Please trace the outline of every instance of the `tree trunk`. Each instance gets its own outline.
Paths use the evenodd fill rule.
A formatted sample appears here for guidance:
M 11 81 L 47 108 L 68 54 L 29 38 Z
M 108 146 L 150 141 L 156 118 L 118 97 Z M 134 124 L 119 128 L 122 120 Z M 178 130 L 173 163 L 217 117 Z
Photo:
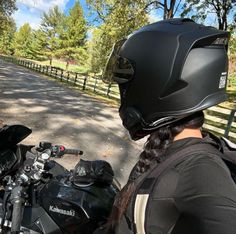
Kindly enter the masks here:
M 226 31 L 228 27 L 227 18 L 228 11 L 227 8 L 222 9 L 224 10 L 222 18 L 223 30 L 225 30 Z
M 68 71 L 69 63 L 68 59 L 66 62 L 66 71 Z
M 167 1 L 168 0 L 164 0 L 164 5 L 163 14 L 163 18 L 164 20 L 167 19 L 168 10 Z
M 171 0 L 170 2 L 170 6 L 168 10 L 167 18 L 169 19 L 173 18 L 174 14 L 174 9 L 176 1 L 177 0 Z

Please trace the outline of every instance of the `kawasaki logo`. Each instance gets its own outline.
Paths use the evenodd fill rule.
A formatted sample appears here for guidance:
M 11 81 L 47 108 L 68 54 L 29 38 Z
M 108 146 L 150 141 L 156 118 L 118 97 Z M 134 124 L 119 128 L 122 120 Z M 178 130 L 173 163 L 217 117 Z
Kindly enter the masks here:
M 69 216 L 75 216 L 75 211 L 73 210 L 69 210 L 59 209 L 59 208 L 55 206 L 51 206 L 50 204 L 49 211 L 53 211 L 52 212 L 61 214 Z

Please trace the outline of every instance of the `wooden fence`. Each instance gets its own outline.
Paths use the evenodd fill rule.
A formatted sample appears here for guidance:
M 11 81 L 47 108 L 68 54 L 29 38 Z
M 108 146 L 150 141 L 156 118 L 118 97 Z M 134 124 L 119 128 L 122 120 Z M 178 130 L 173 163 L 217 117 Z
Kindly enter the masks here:
M 220 136 L 223 136 L 231 140 L 236 143 L 236 121 L 235 123 L 236 117 L 236 109 L 232 109 L 232 110 L 218 106 L 214 106 L 209 108 L 205 111 L 205 121 L 204 128 L 211 131 Z
M 101 78 L 98 76 L 92 76 L 87 74 L 83 74 L 64 70 L 58 67 L 46 66 L 35 63 L 31 61 L 21 59 L 17 59 L 14 57 L 1 56 L 1 58 L 5 60 L 28 68 L 52 77 L 60 81 L 68 83 L 72 85 L 80 87 L 83 90 L 87 90 L 107 97 L 115 100 L 119 101 L 119 93 L 117 85 L 106 84 L 102 82 Z M 231 110 L 217 106 L 209 108 L 205 112 L 205 116 L 206 120 L 204 126 L 204 128 L 211 131 L 220 136 L 224 136 L 229 139 L 236 143 L 236 122 L 235 124 L 236 116 L 236 109 Z
M 77 86 L 81 88 L 83 90 L 85 90 L 99 94 L 115 100 L 119 101 L 119 93 L 118 86 L 115 84 L 106 84 L 102 81 L 100 76 L 93 76 L 86 74 L 79 73 L 65 70 L 60 68 L 51 66 L 43 65 L 31 61 L 20 59 L 13 57 L 1 56 L 1 58 L 9 62 L 15 63 L 16 64 L 36 71 L 54 78 L 62 82 L 65 82 L 70 84 L 71 85 Z

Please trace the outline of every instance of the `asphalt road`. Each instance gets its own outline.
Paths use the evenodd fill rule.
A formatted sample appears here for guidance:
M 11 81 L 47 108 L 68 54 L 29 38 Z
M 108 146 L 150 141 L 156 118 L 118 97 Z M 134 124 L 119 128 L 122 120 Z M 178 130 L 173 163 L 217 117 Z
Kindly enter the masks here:
M 71 148 L 79 148 L 84 151 L 83 159 L 91 160 L 100 159 L 109 161 L 115 171 L 115 175 L 123 186 L 132 167 L 137 160 L 142 149 L 143 141 L 135 142 L 130 140 L 127 132 L 123 127 L 116 108 L 110 106 L 105 102 L 90 96 L 72 88 L 66 86 L 42 75 L 22 67 L 0 60 L 0 118 L 7 124 L 22 124 L 31 128 L 34 132 L 22 143 L 29 144 L 37 144 L 43 140 L 51 141 L 56 144 L 61 144 Z M 74 156 L 66 156 L 58 161 L 68 169 L 72 169 L 79 160 L 79 158 Z

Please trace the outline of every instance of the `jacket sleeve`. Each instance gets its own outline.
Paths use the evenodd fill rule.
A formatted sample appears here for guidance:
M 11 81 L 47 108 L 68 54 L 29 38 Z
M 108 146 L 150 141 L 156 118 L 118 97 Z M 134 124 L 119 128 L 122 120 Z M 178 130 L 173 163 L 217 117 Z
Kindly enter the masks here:
M 231 234 L 236 233 L 236 186 L 230 175 L 229 171 L 222 161 L 200 159 L 187 167 L 180 171 L 180 175 L 175 193 L 175 202 L 178 209 L 182 215 L 180 217 L 173 230 L 172 234 L 179 233 L 217 234 Z

